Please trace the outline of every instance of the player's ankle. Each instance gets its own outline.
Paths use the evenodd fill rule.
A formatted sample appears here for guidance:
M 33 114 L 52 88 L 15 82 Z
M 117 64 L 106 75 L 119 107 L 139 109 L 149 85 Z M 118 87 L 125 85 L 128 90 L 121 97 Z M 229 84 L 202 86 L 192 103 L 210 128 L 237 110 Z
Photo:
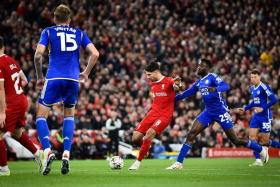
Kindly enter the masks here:
M 69 160 L 70 156 L 70 152 L 66 150 L 63 152 L 62 159 Z
M 50 154 L 51 154 L 51 149 L 50 148 L 46 148 L 45 150 L 44 148 L 44 155 L 47 156 Z

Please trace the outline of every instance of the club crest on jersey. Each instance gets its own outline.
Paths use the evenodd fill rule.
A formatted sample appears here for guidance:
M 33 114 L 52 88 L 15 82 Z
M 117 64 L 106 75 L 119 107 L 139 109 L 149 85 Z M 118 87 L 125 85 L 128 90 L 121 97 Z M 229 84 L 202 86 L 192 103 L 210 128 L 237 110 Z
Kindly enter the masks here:
M 207 79 L 205 82 L 205 84 L 209 84 L 209 80 Z
M 14 64 L 10 64 L 12 65 L 9 65 L 10 69 L 12 70 L 17 68 L 18 67 Z
M 162 91 L 165 87 L 165 84 L 162 84 Z
M 260 93 L 259 89 L 257 92 L 257 95 L 261 94 Z

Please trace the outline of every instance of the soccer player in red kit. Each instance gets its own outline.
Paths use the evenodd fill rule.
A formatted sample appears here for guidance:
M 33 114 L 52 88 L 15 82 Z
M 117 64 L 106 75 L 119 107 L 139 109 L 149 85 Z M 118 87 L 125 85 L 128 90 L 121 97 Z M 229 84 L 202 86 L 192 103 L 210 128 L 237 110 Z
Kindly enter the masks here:
M 39 166 L 40 170 L 42 165 L 40 157 L 44 154 L 40 150 L 36 148 L 27 135 L 24 131 L 23 127 L 25 126 L 25 113 L 27 109 L 28 105 L 27 99 L 23 92 L 22 88 L 28 83 L 26 77 L 16 61 L 4 53 L 4 42 L 3 37 L 0 36 L 0 176 L 10 176 L 10 171 L 7 164 L 7 149 L 6 145 L 4 141 L 4 134 L 9 134 L 26 148 L 33 153 L 36 160 Z
M 147 77 L 150 81 L 151 91 L 153 99 L 153 103 L 150 109 L 144 118 L 137 126 L 133 134 L 132 142 L 137 145 L 141 145 L 140 151 L 137 160 L 130 166 L 129 170 L 138 170 L 141 162 L 144 157 L 148 152 L 151 146 L 153 140 L 155 136 L 161 133 L 169 124 L 172 118 L 174 109 L 175 93 L 179 88 L 181 84 L 180 80 L 178 78 L 174 79 L 170 77 L 167 77 L 161 74 L 159 64 L 154 62 L 147 65 L 145 69 L 145 73 Z

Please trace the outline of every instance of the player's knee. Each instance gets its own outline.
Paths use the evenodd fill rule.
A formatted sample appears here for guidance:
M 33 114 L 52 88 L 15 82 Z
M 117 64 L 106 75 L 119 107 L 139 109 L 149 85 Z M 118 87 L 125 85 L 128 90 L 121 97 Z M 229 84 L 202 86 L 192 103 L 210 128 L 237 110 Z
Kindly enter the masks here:
M 3 140 L 4 138 L 4 132 L 0 131 L 0 140 Z
M 75 111 L 75 107 L 71 108 L 66 108 L 65 106 L 64 111 L 64 116 L 74 116 Z
M 23 129 L 21 128 L 17 129 L 14 129 L 16 130 L 12 133 L 12 137 L 16 139 L 19 139 L 22 135 Z
M 149 139 L 152 140 L 156 135 L 156 131 L 154 129 L 150 128 L 147 132 L 145 136 L 145 139 Z
M 132 143 L 137 146 L 139 146 L 141 144 L 141 140 L 142 138 L 134 136 L 132 138 Z
M 47 107 L 40 104 L 39 105 L 37 111 L 37 118 L 40 117 L 47 118 L 48 116 L 48 115 L 50 108 Z
M 187 135 L 186 139 L 186 143 L 192 143 L 195 139 L 196 136 L 194 136 L 196 135 L 191 132 L 190 131 Z
M 269 140 L 260 140 L 259 143 L 259 145 L 264 146 L 268 146 L 269 144 Z

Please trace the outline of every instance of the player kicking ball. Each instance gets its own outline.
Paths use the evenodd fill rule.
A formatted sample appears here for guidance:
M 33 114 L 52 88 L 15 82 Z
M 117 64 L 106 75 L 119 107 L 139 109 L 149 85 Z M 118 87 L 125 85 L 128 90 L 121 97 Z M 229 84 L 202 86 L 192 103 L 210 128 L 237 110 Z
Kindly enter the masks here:
M 141 146 L 139 154 L 136 161 L 129 167 L 129 170 L 138 170 L 143 159 L 147 154 L 151 146 L 152 142 L 156 135 L 159 135 L 169 124 L 172 118 L 174 107 L 175 91 L 179 90 L 181 86 L 180 78 L 175 78 L 167 77 L 161 74 L 159 65 L 157 62 L 153 62 L 145 67 L 145 73 L 147 78 L 150 82 L 151 89 L 153 100 L 152 105 L 150 109 L 143 120 L 138 124 L 134 132 L 132 137 L 132 141 L 135 145 L 139 145 Z
M 217 75 L 213 73 L 208 73 L 212 65 L 211 61 L 206 59 L 201 59 L 198 64 L 197 73 L 201 78 L 197 81 L 189 88 L 180 94 L 176 95 L 176 101 L 178 101 L 186 98 L 197 93 L 198 91 L 201 93 L 205 108 L 195 120 L 190 131 L 189 131 L 187 135 L 186 140 L 181 149 L 176 162 L 166 169 L 170 170 L 183 168 L 183 162 L 188 152 L 191 148 L 194 141 L 197 135 L 201 133 L 207 127 L 215 122 L 219 123 L 223 129 L 229 139 L 237 146 L 244 146 L 249 148 L 259 153 L 264 163 L 267 163 L 269 159 L 268 150 L 266 147 L 262 147 L 254 141 L 246 139 L 242 139 L 238 138 L 233 128 L 233 123 L 230 115 L 228 112 L 228 108 L 223 97 L 222 96 L 222 92 L 229 90 L 229 85 L 225 82 Z

